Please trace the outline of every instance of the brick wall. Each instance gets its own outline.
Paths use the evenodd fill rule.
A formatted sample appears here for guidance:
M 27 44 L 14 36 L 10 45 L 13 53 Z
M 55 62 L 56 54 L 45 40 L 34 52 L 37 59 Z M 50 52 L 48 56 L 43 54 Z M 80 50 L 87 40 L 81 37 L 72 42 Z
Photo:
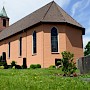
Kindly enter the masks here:
M 9 19 L 7 18 L 0 18 L 0 30 L 4 29 L 9 26 Z M 3 26 L 3 19 L 6 19 L 6 27 Z
M 49 24 L 42 24 L 32 28 L 28 28 L 30 29 L 26 31 L 16 35 L 12 36 L 12 37 L 2 41 L 0 41 L 0 55 L 2 55 L 2 52 L 6 52 L 6 57 L 8 65 L 9 64 L 14 60 L 18 63 L 16 64 L 22 65 L 23 63 L 23 58 L 26 58 L 27 62 L 27 65 L 29 68 L 30 64 L 41 64 L 42 67 L 45 68 L 49 67 L 51 65 L 55 65 L 55 58 L 59 59 L 62 58 L 61 53 L 61 52 L 65 51 L 69 51 L 73 53 L 74 53 L 75 57 L 74 61 L 75 60 L 79 58 L 79 57 L 83 56 L 82 41 L 82 31 L 65 25 L 59 24 L 51 24 L 47 23 Z M 56 27 L 58 31 L 59 35 L 58 34 L 59 46 L 59 52 L 57 53 L 52 53 L 51 50 L 51 29 L 54 27 Z M 33 55 L 32 52 L 32 35 L 33 31 L 36 31 L 37 35 L 37 53 Z M 22 55 L 23 56 L 19 57 L 19 38 L 22 37 Z M 11 42 L 11 55 L 10 60 L 8 57 L 8 42 Z

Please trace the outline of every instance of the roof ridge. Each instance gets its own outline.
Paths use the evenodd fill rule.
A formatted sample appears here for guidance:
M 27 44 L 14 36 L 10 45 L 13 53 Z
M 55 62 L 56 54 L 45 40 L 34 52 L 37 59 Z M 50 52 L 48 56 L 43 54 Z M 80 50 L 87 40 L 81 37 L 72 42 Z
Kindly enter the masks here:
M 73 19 L 75 22 L 78 23 L 81 27 L 84 27 L 67 13 L 66 13 L 66 11 L 62 9 L 60 6 L 57 6 L 58 9 L 61 8 L 61 9 L 65 14 L 68 15 L 70 18 Z M 61 13 L 63 13 L 61 12 Z M 67 22 L 67 21 L 65 20 Z M 57 4 L 58 5 L 58 4 Z M 60 11 L 60 10 L 59 10 Z M 62 14 L 63 15 L 63 14 Z
M 60 12 L 64 19 L 64 21 L 66 21 L 63 15 L 60 11 L 57 5 L 59 4 L 55 3 L 56 6 L 58 11 Z M 60 6 L 60 8 L 61 8 L 61 7 Z
M 41 21 L 45 20 L 44 19 L 51 7 L 54 2 L 53 0 L 52 2 L 48 3 L 51 4 L 44 16 Z

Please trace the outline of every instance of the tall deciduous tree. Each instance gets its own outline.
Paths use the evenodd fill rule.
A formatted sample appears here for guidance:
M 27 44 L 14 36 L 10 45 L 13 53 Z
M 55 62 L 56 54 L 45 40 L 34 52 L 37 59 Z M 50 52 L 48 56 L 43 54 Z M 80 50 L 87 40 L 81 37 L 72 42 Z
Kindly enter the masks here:
M 84 56 L 86 56 L 90 54 L 90 40 L 85 47 Z

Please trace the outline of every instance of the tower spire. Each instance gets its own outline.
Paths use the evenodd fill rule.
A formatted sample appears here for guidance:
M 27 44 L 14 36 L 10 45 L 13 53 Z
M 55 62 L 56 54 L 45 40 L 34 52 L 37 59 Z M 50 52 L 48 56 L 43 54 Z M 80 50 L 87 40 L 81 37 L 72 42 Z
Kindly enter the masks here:
M 6 11 L 4 7 L 4 5 L 0 13 L 0 17 L 3 17 L 8 18 Z
M 5 28 L 9 26 L 9 17 L 8 17 L 4 7 L 4 5 L 0 13 L 0 32 L 5 29 Z

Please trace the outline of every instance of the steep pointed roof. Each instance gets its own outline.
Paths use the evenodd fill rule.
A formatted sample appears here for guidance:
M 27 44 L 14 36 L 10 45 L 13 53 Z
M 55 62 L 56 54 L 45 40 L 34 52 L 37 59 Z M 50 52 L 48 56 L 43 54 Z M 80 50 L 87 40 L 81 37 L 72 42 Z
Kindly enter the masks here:
M 82 27 L 82 25 L 81 25 L 68 14 L 57 4 L 53 1 L 48 10 L 46 13 L 46 15 L 44 17 L 42 21 L 45 22 L 64 22 L 72 24 L 79 27 Z
M 15 23 L 1 32 L 0 35 L 0 40 L 1 40 L 15 34 L 28 28 L 34 25 L 43 22 L 41 23 L 46 22 L 58 22 L 63 23 L 61 22 L 65 23 L 69 23 L 78 27 L 84 29 L 83 27 L 70 16 L 59 6 L 53 1 L 43 7 L 39 9 L 25 17 Z
M 8 18 L 6 11 L 4 7 L 4 5 L 0 13 L 0 17 L 4 17 Z

